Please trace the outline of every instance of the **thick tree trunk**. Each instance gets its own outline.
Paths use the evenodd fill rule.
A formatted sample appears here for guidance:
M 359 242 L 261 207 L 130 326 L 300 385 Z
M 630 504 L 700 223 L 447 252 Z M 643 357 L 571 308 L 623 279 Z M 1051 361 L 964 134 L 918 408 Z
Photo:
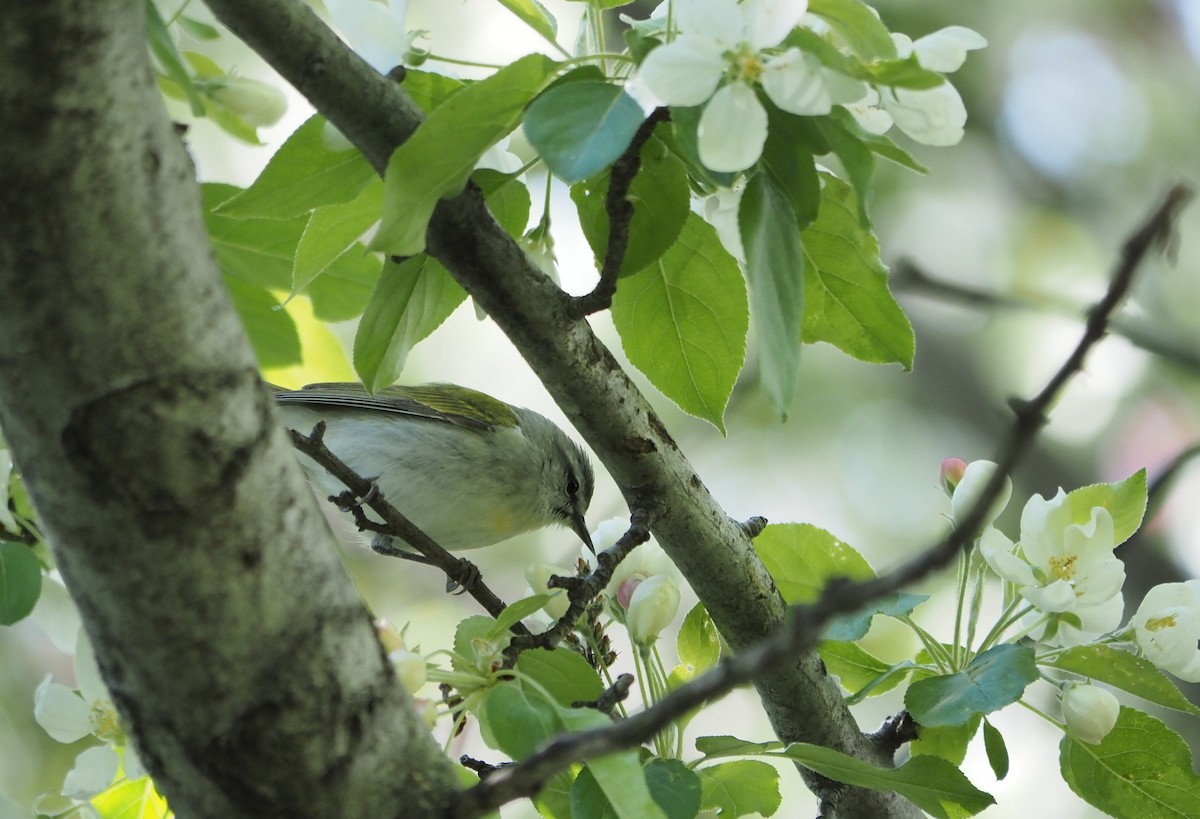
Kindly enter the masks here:
M 0 362 L 0 423 L 26 480 L 116 702 L 161 790 L 181 817 L 434 816 L 455 789 L 453 771 L 410 707 L 373 634 L 367 614 L 338 563 L 323 523 L 260 384 L 252 355 L 219 277 L 203 228 L 193 168 L 164 110 L 148 66 L 141 1 L 15 0 L 0 18 Z

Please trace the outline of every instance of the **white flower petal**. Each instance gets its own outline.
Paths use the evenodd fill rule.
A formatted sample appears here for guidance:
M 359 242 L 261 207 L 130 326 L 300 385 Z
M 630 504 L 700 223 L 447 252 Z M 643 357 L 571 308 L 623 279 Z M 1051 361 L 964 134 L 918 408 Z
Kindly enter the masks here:
M 892 117 L 896 125 L 916 141 L 933 146 L 950 146 L 962 141 L 967 116 L 965 107 L 956 89 L 947 81 L 930 89 L 915 89 L 893 88 L 885 90 L 881 96 L 883 106 Z
M 31 616 L 33 620 L 47 635 L 56 648 L 66 654 L 70 654 L 74 651 L 81 623 L 79 612 L 65 587 L 56 577 L 57 572 L 43 577 L 42 590 Z
M 742 191 L 733 189 L 721 189 L 704 201 L 704 217 L 716 229 L 718 237 L 727 251 L 741 262 L 745 262 L 745 256 L 738 219 Z
M 116 778 L 119 766 L 119 757 L 113 749 L 107 746 L 88 748 L 76 758 L 75 765 L 65 778 L 62 789 L 63 795 L 78 799 L 88 799 L 106 790 Z
M 71 690 L 60 684 L 52 682 L 52 677 L 48 674 L 35 691 L 35 701 L 34 716 L 39 725 L 55 740 L 62 743 L 72 743 L 92 733 L 89 705 Z
M 973 30 L 960 26 L 950 26 L 920 38 L 911 44 L 921 66 L 930 70 L 945 73 L 957 71 L 965 62 L 968 51 L 984 48 L 987 44 L 986 39 Z
M 92 646 L 84 630 L 80 629 L 76 645 L 74 661 L 74 669 L 80 694 L 84 700 L 90 706 L 97 702 L 105 702 L 110 701 L 111 697 L 106 686 L 101 677 Z
M 831 97 L 825 84 L 824 75 L 820 62 L 816 58 L 805 55 L 797 49 L 793 48 L 767 61 L 763 67 L 761 82 L 769 98 L 782 110 L 797 115 L 827 115 L 832 107 Z
M 702 48 L 706 47 L 719 53 L 734 48 L 744 39 L 744 19 L 742 10 L 736 0 L 677 0 L 674 12 L 675 21 L 681 33 L 681 39 L 694 41 Z
M 325 0 L 325 5 L 334 23 L 349 44 L 363 59 L 380 73 L 386 73 L 403 62 L 411 41 L 403 26 L 403 12 L 407 2 L 400 2 L 400 20 L 394 15 L 395 10 L 376 2 L 364 2 L 360 0 Z
M 1200 649 L 1196 648 L 1200 636 L 1200 579 L 1182 583 L 1162 584 L 1151 589 L 1146 595 L 1131 621 L 1135 631 L 1136 640 L 1146 657 L 1157 666 L 1189 682 L 1200 682 Z
M 1047 500 L 1039 495 L 1032 496 L 1023 508 L 1020 526 L 1022 548 L 1029 561 L 1040 568 L 1048 571 L 1051 558 L 1061 555 L 1061 537 L 1066 528 L 1071 525 L 1071 512 L 1067 506 L 1066 493 L 1060 488 L 1054 498 Z
M 745 0 L 741 5 L 745 20 L 745 39 L 755 51 L 778 45 L 802 19 L 807 11 L 808 0 Z
M 767 113 L 751 88 L 744 83 L 734 82 L 718 90 L 701 115 L 698 130 L 698 151 L 701 162 L 711 170 L 719 172 L 733 172 L 749 168 L 759 159 L 767 136 Z
M 725 64 L 720 52 L 698 45 L 696 39 L 682 38 L 672 43 L 656 48 L 645 58 L 638 75 L 638 82 L 668 105 L 693 106 L 701 104 L 712 96 L 724 72 Z
M 990 525 L 981 535 L 979 543 L 980 552 L 986 563 L 1001 577 L 1019 586 L 1036 586 L 1036 580 L 1032 569 L 1027 562 L 1014 554 L 1014 544 L 1002 533 Z
M 1020 590 L 1021 595 L 1029 602 L 1041 611 L 1055 613 L 1071 611 L 1077 607 L 1077 600 L 1073 586 L 1064 580 L 1058 580 L 1042 588 L 1026 586 Z
M 1126 575 L 1123 562 L 1114 558 L 1083 565 L 1074 584 L 1080 605 L 1088 606 L 1097 605 L 1117 596 L 1123 586 Z

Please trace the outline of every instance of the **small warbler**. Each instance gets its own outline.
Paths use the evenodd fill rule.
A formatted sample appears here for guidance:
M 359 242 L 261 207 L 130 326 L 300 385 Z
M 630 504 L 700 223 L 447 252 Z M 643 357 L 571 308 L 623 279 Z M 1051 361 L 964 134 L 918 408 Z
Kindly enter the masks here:
M 553 525 L 567 525 L 592 549 L 584 517 L 594 490 L 594 473 L 586 453 L 554 423 L 532 410 L 513 406 L 475 390 L 448 384 L 388 387 L 371 396 L 359 383 L 320 383 L 294 391 L 274 388 L 278 408 L 287 427 L 308 435 L 319 420 L 327 422 L 324 441 L 329 450 L 363 478 L 373 479 L 386 499 L 443 548 L 453 551 L 485 547 L 522 533 Z M 312 460 L 302 455 L 301 462 L 314 486 L 328 495 L 339 495 L 346 488 Z

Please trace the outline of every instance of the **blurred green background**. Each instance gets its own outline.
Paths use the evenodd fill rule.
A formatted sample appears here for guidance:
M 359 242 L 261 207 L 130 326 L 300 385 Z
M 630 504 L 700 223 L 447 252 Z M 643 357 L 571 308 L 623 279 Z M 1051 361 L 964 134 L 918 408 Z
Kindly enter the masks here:
M 943 457 L 983 458 L 992 455 L 1010 420 L 1007 399 L 1033 395 L 1078 340 L 1086 307 L 1102 293 L 1124 241 L 1173 183 L 1200 181 L 1200 3 L 1195 0 L 1014 0 L 962 3 L 878 2 L 886 25 L 915 38 L 950 24 L 973 27 L 990 41 L 952 78 L 970 112 L 966 139 L 955 149 L 929 149 L 895 136 L 931 169 L 928 177 L 881 164 L 872 209 L 884 259 L 896 272 L 910 265 L 949 287 L 934 287 L 920 276 L 897 274 L 893 287 L 917 330 L 915 371 L 861 365 L 824 346 L 804 349 L 801 395 L 783 424 L 757 388 L 753 353 L 728 409 L 728 437 L 680 412 L 646 388 L 685 453 L 731 516 L 815 523 L 856 547 L 881 571 L 912 554 L 944 532 L 947 503 L 936 485 Z M 1126 476 L 1144 465 L 1153 477 L 1200 437 L 1200 206 L 1185 212 L 1171 256 L 1148 263 L 1115 333 L 1103 342 L 1054 412 L 1033 454 L 1015 476 L 1014 501 L 1000 523 L 1012 536 L 1026 497 Z M 53 743 L 32 720 L 33 689 L 46 673 L 70 683 L 70 658 L 54 649 L 35 625 L 0 630 L 0 792 L 21 807 L 58 786 L 80 747 Z M 465 305 L 411 357 L 404 381 L 447 380 L 468 384 L 563 420 L 537 381 L 498 330 Z M 1058 732 L 1012 707 L 997 718 L 1014 758 L 1010 777 L 997 784 L 980 751 L 968 756 L 967 775 L 1000 802 L 984 816 L 1018 816 L 1030 811 L 1064 818 L 1100 815 L 1074 798 L 1056 774 Z M 1200 468 L 1184 468 L 1141 533 L 1117 551 L 1127 569 L 1126 602 L 1130 614 L 1150 585 L 1200 574 Z M 352 545 L 343 554 L 371 607 L 400 625 L 410 621 L 410 642 L 430 649 L 445 644 L 458 618 L 473 612 L 468 602 L 440 594 L 441 581 L 421 569 L 385 560 Z M 428 43 L 436 54 L 502 61 L 542 46 L 495 2 L 411 0 L 408 27 L 430 29 Z M 293 108 L 283 123 L 263 133 L 272 146 L 253 149 L 231 143 L 207 123 L 191 123 L 188 139 L 203 179 L 246 184 L 309 109 L 291 90 Z M 568 565 L 577 548 L 566 532 L 548 532 L 476 555 L 500 595 L 514 598 L 524 591 L 523 567 L 539 559 Z M 584 293 L 594 280 L 590 253 L 571 224 L 571 205 L 562 185 L 552 191 L 563 286 Z M 739 692 L 722 704 L 720 721 L 735 720 L 748 740 L 769 736 L 751 693 Z M 268 79 L 271 72 L 237 43 L 225 42 L 215 54 L 223 66 Z M 625 513 L 613 483 L 602 475 L 590 523 Z M 885 627 L 873 633 L 870 649 L 890 659 L 911 650 L 906 634 Z M 814 806 L 795 775 L 785 771 L 785 815 L 811 815 Z M 569 47 L 582 5 L 546 0 Z M 872 729 L 899 704 L 886 696 L 860 706 L 863 728 Z M 1198 749 L 1196 722 L 1160 713 Z M 615 351 L 620 345 L 605 315 L 591 321 Z M 1031 696 L 1037 706 L 1056 711 L 1046 687 Z M 932 605 L 924 620 L 934 628 L 948 609 Z M 643 17 L 656 3 L 637 3 L 623 11 Z M 326 369 L 303 374 L 303 381 L 341 376 Z M 545 182 L 530 181 L 536 203 Z

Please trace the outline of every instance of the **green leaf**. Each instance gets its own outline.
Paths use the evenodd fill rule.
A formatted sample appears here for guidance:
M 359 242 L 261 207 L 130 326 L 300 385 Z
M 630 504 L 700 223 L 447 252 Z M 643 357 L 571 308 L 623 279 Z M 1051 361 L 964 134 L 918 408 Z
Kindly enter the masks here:
M 537 682 L 553 696 L 559 705 L 569 708 L 576 701 L 594 701 L 603 693 L 604 685 L 596 671 L 578 653 L 560 648 L 555 650 L 533 649 L 522 652 L 516 664 L 516 669 L 518 673 Z
M 912 755 L 928 755 L 938 757 L 960 767 L 965 759 L 968 745 L 978 731 L 982 717 L 976 713 L 965 724 L 958 726 L 920 726 L 918 739 L 909 745 Z
M 325 124 L 324 117 L 313 116 L 297 129 L 277 151 L 251 186 L 221 207 L 220 213 L 225 216 L 267 219 L 286 219 L 304 215 L 318 207 L 352 201 L 377 174 L 359 151 L 333 151 L 325 146 L 322 134 Z
M 720 812 L 722 819 L 728 819 L 755 814 L 770 817 L 777 811 L 781 803 L 777 769 L 768 763 L 757 760 L 736 760 L 702 768 L 698 772 L 702 786 L 701 809 Z
M 735 260 L 723 249 L 714 229 L 699 216 L 689 213 L 678 240 L 657 262 L 623 280 L 612 302 L 612 317 L 629 360 L 662 392 L 688 414 L 707 420 L 724 433 L 724 411 L 744 360 L 748 312 L 745 284 Z
M 307 287 L 305 294 L 311 299 L 314 317 L 323 322 L 345 321 L 360 316 L 368 304 L 380 277 L 382 263 L 376 255 L 368 252 L 364 246 L 355 244 L 330 265 L 323 273 Z
M 143 8 L 147 27 L 147 39 L 151 52 L 168 79 L 175 84 L 189 104 L 193 115 L 198 117 L 203 116 L 206 106 L 192 82 L 190 73 L 185 65 L 169 32 L 153 0 L 144 0 Z
M 322 206 L 312 211 L 298 244 L 293 264 L 292 294 L 296 294 L 304 291 L 312 281 L 322 274 L 356 242 L 379 219 L 383 189 L 382 180 L 376 179 L 370 182 L 355 199 L 348 203 Z
M 829 116 L 851 134 L 873 153 L 918 173 L 924 174 L 928 173 L 928 169 L 886 135 L 872 134 L 864 131 L 851 114 L 843 108 L 837 106 Z
M 103 819 L 162 819 L 170 814 L 166 800 L 157 793 L 150 777 L 145 776 L 136 780 L 127 780 L 123 778 L 103 792 L 91 798 L 91 804 Z
M 484 196 L 486 205 L 498 223 L 512 236 L 519 238 L 524 234 L 529 222 L 531 203 L 530 195 L 526 186 L 509 175 L 490 169 L 478 169 L 473 175 L 473 180 L 479 185 Z
M 632 749 L 589 760 L 571 788 L 571 819 L 585 819 L 589 817 L 615 817 L 619 819 L 667 819 L 652 795 L 637 750 Z M 610 720 L 599 712 L 588 709 L 562 710 L 571 730 L 586 730 L 610 724 Z
M 552 44 L 557 45 L 557 24 L 553 15 L 536 0 L 498 0 L 499 3 L 509 10 L 523 22 Z
M 857 551 L 828 532 L 810 524 L 775 524 L 767 526 L 753 542 L 760 558 L 771 575 L 786 603 L 792 605 L 811 602 L 816 599 L 828 581 L 840 577 L 858 580 L 874 578 L 874 572 L 866 561 Z
M 809 12 L 822 18 L 844 40 L 854 53 L 865 61 L 897 57 L 896 47 L 889 32 L 872 9 L 860 0 L 810 0 L 808 7 Z
M 645 118 L 641 106 L 620 87 L 609 83 L 584 81 L 563 84 L 549 89 L 530 104 L 524 119 L 525 133 L 531 144 L 545 161 L 552 173 L 570 184 L 594 175 L 608 167 L 624 153 Z
M 495 743 L 495 747 L 517 761 L 530 755 L 564 728 L 556 706 L 536 692 L 513 683 L 503 683 L 493 687 L 487 691 L 480 709 L 479 719 L 488 723 L 485 738 Z
M 894 593 L 877 599 L 855 613 L 840 616 L 831 623 L 824 634 L 824 639 L 852 642 L 860 639 L 868 633 L 873 617 L 877 614 L 898 618 L 907 616 L 919 605 L 929 599 L 929 595 L 921 595 L 909 593 Z
M 821 187 L 812 150 L 808 148 L 813 136 L 812 117 L 795 116 L 782 111 L 772 104 L 767 104 L 769 127 L 767 139 L 762 152 L 763 167 L 776 183 L 774 187 L 788 197 L 797 220 L 797 227 L 802 230 L 818 217 L 821 197 Z
M 703 754 L 706 759 L 724 756 L 743 755 L 757 755 L 783 748 L 783 743 L 777 741 L 755 742 L 744 740 L 731 736 L 702 736 L 695 740 L 695 748 Z
M 1200 798 L 1200 780 L 1195 773 L 1190 751 L 1185 741 L 1160 721 L 1135 709 L 1122 707 L 1115 727 L 1099 745 L 1088 745 L 1065 734 L 1060 744 L 1060 765 L 1062 777 L 1076 794 L 1093 806 L 1118 819 L 1133 819 L 1179 817 L 1196 817 Z
M 823 640 L 817 645 L 817 650 L 829 673 L 839 678 L 843 688 L 854 695 L 850 700 L 854 702 L 884 693 L 896 687 L 915 667 L 911 661 L 890 665 L 868 652 L 856 643 L 830 640 Z
M 1168 677 L 1150 662 L 1129 652 L 1106 645 L 1085 645 L 1071 648 L 1042 664 L 1081 675 L 1114 687 L 1159 705 L 1200 716 L 1200 708 L 1188 700 Z
M 702 671 L 715 665 L 719 661 L 721 650 L 720 639 L 715 626 L 701 603 L 697 603 L 686 615 L 677 636 L 677 652 L 680 662 L 689 665 L 696 671 Z
M 690 211 L 690 196 L 686 167 L 656 135 L 642 147 L 640 172 L 632 180 L 627 197 L 634 207 L 634 213 L 629 225 L 628 242 L 620 273 L 623 277 L 638 272 L 661 257 L 676 241 Z M 583 232 L 596 258 L 597 268 L 602 267 L 609 236 L 609 220 L 605 205 L 610 179 L 610 173 L 606 173 L 572 186 L 571 197 L 576 206 Z
M 574 769 L 565 771 L 556 775 L 532 797 L 535 808 L 543 819 L 572 819 L 570 801 L 570 796 L 579 765 Z
M 466 298 L 466 294 L 440 263 L 423 254 L 398 264 L 389 260 L 385 262 L 375 290 L 361 320 L 355 339 L 353 356 L 355 369 L 365 386 L 373 392 L 395 382 L 403 368 L 408 354 L 415 345 L 435 330 Z
M 807 260 L 805 283 L 805 318 L 802 338 L 807 344 L 822 341 L 832 344 L 854 358 L 871 363 L 900 363 L 906 370 L 911 369 L 915 345 L 913 332 L 906 316 L 888 290 L 886 269 L 880 260 L 875 237 L 862 228 L 855 217 L 850 187 L 832 176 L 824 175 L 825 188 L 819 218 L 802 236 Z
M 931 756 L 917 756 L 895 769 L 879 768 L 842 753 L 815 745 L 797 743 L 789 746 L 784 755 L 831 779 L 852 785 L 896 792 L 938 819 L 976 814 L 996 802 L 992 796 L 974 787 L 958 768 L 942 759 Z
M 759 173 L 751 177 L 741 197 L 738 215 L 738 226 L 744 247 L 752 310 L 755 318 L 761 376 L 766 390 L 777 412 L 785 417 L 794 398 L 799 376 L 799 346 L 804 313 L 804 290 L 805 262 L 797 218 L 788 195 L 771 174 Z
M 260 366 L 264 368 L 288 366 L 300 363 L 302 358 L 300 339 L 293 319 L 283 310 L 277 298 L 265 289 L 227 275 L 224 281 L 251 343 Z
M 491 650 L 500 651 L 507 647 L 509 641 L 506 634 L 500 641 L 490 641 L 489 637 L 493 631 L 495 623 L 494 619 L 486 615 L 474 615 L 461 620 L 456 628 L 453 644 L 452 665 L 455 671 L 475 672 L 476 650 L 480 644 L 487 643 L 491 645 Z
M 931 727 L 963 725 L 975 715 L 992 713 L 1018 700 L 1029 683 L 1039 678 L 1033 648 L 1018 644 L 1002 644 L 977 655 L 963 671 L 916 681 L 910 686 L 905 696 L 905 705 L 919 725 Z
M 42 576 L 40 562 L 28 545 L 0 540 L 0 625 L 10 626 L 28 616 L 33 609 L 41 593 Z
M 494 640 L 509 631 L 511 627 L 520 621 L 540 611 L 551 598 L 550 594 L 532 594 L 506 606 L 496 619 L 488 638 Z
M 410 68 L 406 70 L 403 82 L 403 89 L 426 116 L 442 104 L 452 95 L 467 85 L 463 81 L 444 75 Z
M 1113 516 L 1115 543 L 1119 545 L 1133 535 L 1141 525 L 1147 505 L 1147 494 L 1146 471 L 1142 469 L 1123 481 L 1097 484 L 1080 488 L 1068 493 L 1067 500 L 1074 523 L 1081 524 L 1090 521 L 1092 507 L 1102 506 Z
M 204 41 L 214 41 L 220 39 L 221 35 L 218 29 L 199 20 L 186 16 L 179 16 L 176 21 L 185 32 L 191 37 L 197 40 Z
M 988 720 L 983 719 L 983 733 L 987 758 L 995 776 L 998 780 L 1002 780 L 1006 777 L 1009 770 L 1009 756 L 1005 741 L 1000 731 L 993 726 Z
M 653 799 L 662 810 L 667 819 L 694 819 L 701 808 L 701 798 L 702 788 L 700 778 L 680 760 L 655 758 L 649 761 L 644 770 L 647 786 Z
M 917 56 L 914 52 L 905 58 L 873 61 L 866 64 L 867 77 L 873 84 L 914 89 L 927 89 L 936 87 L 947 81 L 942 75 L 936 72 L 922 67 Z
M 858 223 L 863 229 L 869 229 L 870 223 L 867 200 L 870 192 L 875 168 L 874 154 L 859 137 L 833 117 L 814 118 L 814 123 L 834 154 L 838 157 L 848 176 L 856 196 Z
M 381 226 L 371 246 L 390 255 L 414 256 L 424 251 L 426 229 L 438 201 L 461 193 L 481 155 L 517 125 L 526 104 L 538 93 L 557 64 L 543 55 L 531 54 L 516 61 L 487 78 L 465 87 L 431 112 L 410 138 L 397 148 L 390 158 L 385 176 L 385 190 Z

